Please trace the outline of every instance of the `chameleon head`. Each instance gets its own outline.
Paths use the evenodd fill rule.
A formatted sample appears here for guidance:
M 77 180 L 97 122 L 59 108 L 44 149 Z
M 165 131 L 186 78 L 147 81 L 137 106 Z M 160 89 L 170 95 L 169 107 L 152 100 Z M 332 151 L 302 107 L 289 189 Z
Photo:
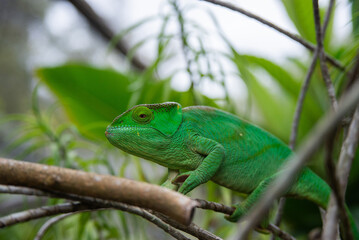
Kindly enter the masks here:
M 117 117 L 114 120 L 107 128 L 105 134 L 111 144 L 129 153 L 142 157 L 155 157 L 154 154 L 159 153 L 165 149 L 170 142 L 171 137 L 175 134 L 182 122 L 182 109 L 180 104 L 173 102 L 165 102 L 167 103 L 153 104 L 146 104 L 138 105 L 128 110 Z

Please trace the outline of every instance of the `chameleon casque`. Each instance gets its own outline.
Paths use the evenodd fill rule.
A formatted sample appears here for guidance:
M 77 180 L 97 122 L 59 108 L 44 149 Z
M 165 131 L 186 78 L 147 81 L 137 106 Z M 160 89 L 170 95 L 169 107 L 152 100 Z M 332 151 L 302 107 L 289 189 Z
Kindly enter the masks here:
M 110 143 L 126 152 L 154 162 L 173 170 L 179 170 L 180 174 L 175 178 L 174 182 L 181 182 L 185 179 L 183 183 L 178 190 L 181 194 L 186 194 L 198 186 L 210 180 L 220 185 L 239 192 L 248 194 L 247 198 L 241 204 L 235 205 L 236 209 L 232 215 L 226 218 L 231 221 L 238 221 L 260 197 L 268 185 L 279 173 L 281 167 L 292 153 L 288 146 L 274 136 L 258 127 L 243 120 L 234 115 L 211 107 L 197 106 L 182 108 L 180 104 L 173 102 L 168 102 L 157 104 L 144 104 L 135 106 L 117 117 L 108 127 L 105 133 Z M 308 168 L 304 168 L 291 188 L 287 190 L 285 196 L 306 199 L 325 209 L 327 208 L 331 189 L 322 179 Z M 359 240 L 359 235 L 352 218 L 350 217 L 354 237 Z

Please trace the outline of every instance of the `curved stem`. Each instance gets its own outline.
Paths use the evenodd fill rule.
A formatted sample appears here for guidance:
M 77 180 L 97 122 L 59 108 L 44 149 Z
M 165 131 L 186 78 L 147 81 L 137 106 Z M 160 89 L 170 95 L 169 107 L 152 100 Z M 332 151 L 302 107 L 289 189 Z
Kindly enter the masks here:
M 332 82 L 330 76 L 329 70 L 326 64 L 326 56 L 324 50 L 323 40 L 323 36 L 320 21 L 320 16 L 319 9 L 318 0 L 313 0 L 313 7 L 314 15 L 315 27 L 317 44 L 318 54 L 320 61 L 321 73 L 322 71 L 323 78 L 327 87 L 328 93 L 329 96 L 332 104 L 331 104 L 334 111 L 336 111 L 338 106 L 338 105 L 335 94 L 335 90 Z
M 272 23 L 271 22 L 260 17 L 235 5 L 231 3 L 220 0 L 200 0 L 224 7 L 240 13 L 247 16 L 248 17 L 256 20 L 272 28 L 285 35 L 304 46 L 305 47 L 309 50 L 313 52 L 315 51 L 316 47 L 316 46 L 307 41 L 295 34 L 289 32 Z M 332 57 L 326 54 L 325 55 L 325 59 L 329 62 L 334 66 L 343 71 L 345 70 L 345 68 L 342 64 Z

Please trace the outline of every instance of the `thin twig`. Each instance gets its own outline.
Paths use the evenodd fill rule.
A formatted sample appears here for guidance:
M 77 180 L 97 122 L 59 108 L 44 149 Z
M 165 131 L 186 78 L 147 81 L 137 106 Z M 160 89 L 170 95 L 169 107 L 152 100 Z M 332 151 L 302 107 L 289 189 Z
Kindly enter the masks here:
M 70 212 L 72 213 L 68 213 L 57 216 L 50 219 L 43 224 L 37 233 L 34 239 L 35 240 L 41 240 L 50 227 L 54 225 L 56 223 L 70 216 L 72 216 L 79 213 L 80 212 Z M 85 209 L 84 211 L 80 211 L 82 212 L 86 211 Z
M 151 213 L 155 215 L 161 219 L 163 221 L 175 228 L 185 232 L 199 239 L 208 240 L 222 240 L 221 238 L 206 230 L 201 228 L 200 227 L 193 223 L 192 222 L 189 226 L 185 226 L 164 215 L 157 212 L 150 211 L 152 212 Z
M 312 60 L 301 89 L 297 103 L 294 115 L 294 119 L 292 125 L 290 138 L 289 145 L 294 147 L 295 147 L 297 138 L 299 122 L 301 114 L 303 107 L 304 101 L 307 91 L 309 87 L 311 77 L 314 72 L 318 55 L 317 49 L 314 53 Z
M 327 214 L 322 215 L 323 223 L 323 230 L 321 235 L 321 239 L 325 240 L 326 239 L 330 239 L 335 240 L 339 236 L 338 227 L 338 209 L 339 205 L 337 200 L 340 199 L 340 193 L 339 182 L 336 176 L 336 167 L 333 160 L 332 153 L 336 130 L 328 138 L 325 148 L 325 166 L 328 178 L 329 185 L 331 186 L 334 197 L 333 199 L 330 199 L 327 208 Z M 335 217 L 335 220 L 331 221 L 327 220 L 332 218 Z M 333 212 L 333 207 L 335 209 Z M 343 207 L 343 205 L 339 207 Z
M 333 199 L 329 200 L 327 208 L 327 214 L 324 215 L 323 228 L 323 233 L 320 235 L 322 240 L 328 239 L 333 240 L 338 239 L 339 234 L 338 230 L 338 206 L 339 208 L 338 200 L 340 199 L 340 195 L 339 182 L 336 176 L 336 167 L 333 160 L 332 153 L 335 135 L 335 130 L 328 138 L 327 143 L 325 147 L 325 160 L 324 162 L 326 171 L 328 178 L 328 182 L 332 190 L 333 195 L 334 195 Z M 332 219 L 334 217 L 333 221 L 328 221 L 328 219 Z
M 277 226 L 273 224 L 269 224 L 267 229 L 271 232 L 272 232 L 273 236 L 276 236 L 284 240 L 295 240 L 295 238 L 287 233 L 283 231 Z
M 289 32 L 289 31 L 285 30 L 274 24 L 256 15 L 237 6 L 231 3 L 219 0 L 200 0 L 203 1 L 208 2 L 214 4 L 227 8 L 240 13 L 247 16 L 248 17 L 256 20 L 274 29 L 301 44 L 309 50 L 313 52 L 315 51 L 316 47 L 316 46 L 307 41 L 295 34 Z M 328 55 L 325 55 L 327 61 L 331 63 L 331 64 L 344 72 L 345 68 L 342 64 L 332 57 Z
M 230 207 L 219 203 L 209 201 L 201 199 L 194 199 L 199 203 L 197 207 L 200 208 L 214 211 L 223 213 L 229 215 L 231 215 L 235 210 L 235 208 L 234 207 Z
M 349 173 L 351 168 L 352 162 L 354 158 L 356 150 L 356 146 L 358 145 L 359 131 L 359 108 L 357 108 L 354 114 L 353 118 L 349 127 L 348 134 L 343 144 L 341 151 L 338 164 L 337 176 L 339 180 L 340 188 L 342 192 L 343 197 L 347 187 Z
M 84 210 L 89 209 L 98 209 L 98 207 L 91 206 L 85 205 L 79 202 L 72 202 L 70 203 L 65 203 L 51 206 L 47 206 L 28 210 L 16 213 L 0 218 L 0 228 L 8 227 L 18 223 L 26 222 L 32 220 L 44 217 L 49 216 L 55 215 L 61 213 L 67 213 L 71 212 Z
M 114 33 L 107 25 L 99 15 L 92 9 L 90 5 L 85 2 L 87 1 L 79 0 L 67 0 L 71 3 L 72 3 L 75 8 L 84 16 L 94 29 L 102 35 L 107 41 L 111 41 L 116 35 Z M 138 58 L 135 56 L 131 58 L 131 62 L 132 66 L 141 71 L 142 71 L 146 70 L 147 66 Z M 129 52 L 125 42 L 122 40 L 118 40 L 120 41 L 117 41 L 115 46 L 118 51 L 125 56 L 127 56 Z
M 205 200 L 201 199 L 195 199 L 199 204 L 198 203 L 198 208 L 199 208 L 216 211 L 216 212 L 220 212 L 225 214 L 230 215 L 234 212 L 235 208 L 233 207 L 227 206 L 223 204 L 218 203 Z M 268 230 L 274 234 L 274 235 L 279 237 L 284 240 L 295 240 L 295 238 L 289 234 L 285 232 L 278 227 L 270 223 L 267 229 Z
M 342 146 L 337 168 L 336 175 L 331 177 L 338 181 L 333 180 L 336 184 L 330 197 L 329 205 L 326 217 L 326 223 L 324 227 L 323 232 L 322 239 L 333 239 L 336 235 L 336 227 L 335 227 L 338 223 L 338 217 L 341 216 L 344 226 L 346 239 L 353 239 L 349 220 L 346 212 L 344 203 L 345 191 L 346 190 L 349 173 L 358 143 L 359 133 L 359 108 L 357 108 L 355 112 L 352 120 L 348 130 L 348 134 Z
M 332 82 L 331 79 L 328 67 L 326 64 L 326 58 L 324 50 L 323 42 L 323 38 L 320 20 L 320 16 L 319 9 L 318 0 L 313 0 L 313 6 L 314 18 L 316 35 L 318 54 L 320 62 L 321 71 L 323 76 L 323 78 L 327 87 L 328 94 L 332 104 L 331 105 L 335 112 L 338 106 L 338 105 L 335 94 L 335 90 Z
M 286 201 L 286 199 L 285 197 L 281 197 L 279 201 L 279 202 L 276 214 L 274 219 L 273 226 L 277 227 L 278 228 L 279 228 L 282 218 L 282 216 L 283 214 Z M 271 239 L 271 240 L 275 240 L 275 234 L 272 234 Z
M 252 207 L 249 214 L 244 218 L 248 220 L 242 223 L 239 232 L 239 239 L 245 239 L 252 228 L 257 225 L 261 218 L 269 209 L 276 198 L 280 197 L 285 190 L 292 184 L 294 179 L 309 159 L 316 151 L 326 138 L 329 132 L 333 130 L 347 113 L 351 111 L 358 104 L 359 98 L 359 81 L 353 85 L 353 86 L 343 98 L 336 112 L 331 112 L 321 120 L 311 132 L 307 139 L 297 152 L 297 155 L 292 155 L 285 166 L 283 166 L 284 171 L 282 173 L 268 188 L 261 199 Z

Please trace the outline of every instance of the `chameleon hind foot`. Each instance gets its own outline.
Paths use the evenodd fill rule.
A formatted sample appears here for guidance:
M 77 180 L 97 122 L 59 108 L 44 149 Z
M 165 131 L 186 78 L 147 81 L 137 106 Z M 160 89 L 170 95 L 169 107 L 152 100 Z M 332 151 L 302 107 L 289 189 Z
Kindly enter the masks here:
M 231 206 L 235 208 L 234 212 L 230 215 L 226 215 L 225 218 L 227 220 L 232 222 L 236 222 L 245 214 L 244 210 L 240 206 L 236 204 L 236 205 Z
M 238 205 L 234 205 L 235 210 L 231 215 L 227 215 L 226 214 L 225 219 L 232 222 L 236 222 L 241 219 L 240 218 L 246 214 L 246 210 L 245 212 L 244 209 Z M 269 234 L 271 232 L 266 228 L 268 228 L 270 219 L 269 214 L 266 214 L 261 223 L 254 229 L 258 232 L 265 234 Z

